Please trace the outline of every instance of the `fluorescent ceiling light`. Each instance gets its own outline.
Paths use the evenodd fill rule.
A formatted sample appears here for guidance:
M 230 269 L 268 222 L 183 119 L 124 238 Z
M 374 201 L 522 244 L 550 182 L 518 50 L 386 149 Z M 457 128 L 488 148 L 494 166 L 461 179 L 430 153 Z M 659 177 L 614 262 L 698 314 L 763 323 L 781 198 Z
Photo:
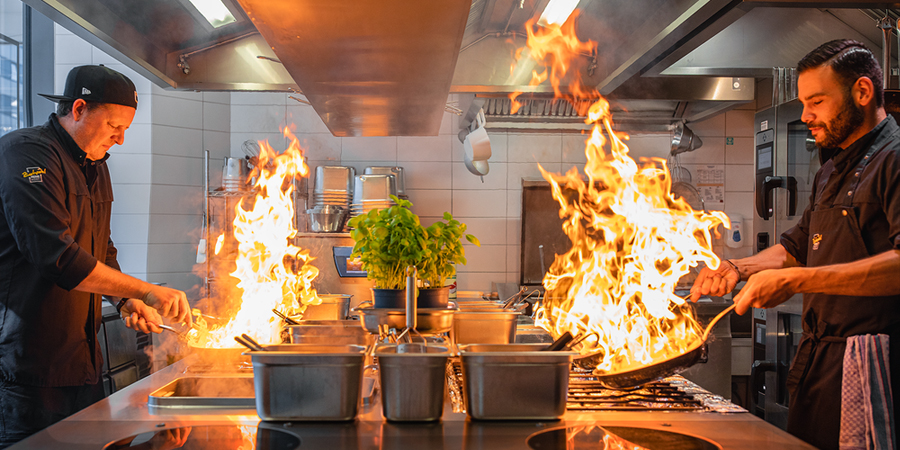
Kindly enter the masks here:
M 563 25 L 576 8 L 580 0 L 550 0 L 538 21 L 538 25 L 545 27 L 552 24 Z
M 190 2 L 214 28 L 217 28 L 236 21 L 235 17 L 231 13 L 221 0 L 190 0 Z

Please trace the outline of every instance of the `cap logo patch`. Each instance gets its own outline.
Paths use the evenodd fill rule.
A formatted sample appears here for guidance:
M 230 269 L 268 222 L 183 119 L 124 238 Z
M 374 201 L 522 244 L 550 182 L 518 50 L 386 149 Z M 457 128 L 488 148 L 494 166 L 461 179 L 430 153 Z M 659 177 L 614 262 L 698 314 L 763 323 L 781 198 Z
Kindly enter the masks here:
M 88 89 L 84 87 L 82 89 L 82 95 L 90 95 L 91 93 L 92 92 Z
M 30 183 L 38 183 L 42 182 L 42 175 L 46 173 L 46 169 L 38 167 L 28 167 L 25 172 L 22 173 L 23 178 L 27 178 Z

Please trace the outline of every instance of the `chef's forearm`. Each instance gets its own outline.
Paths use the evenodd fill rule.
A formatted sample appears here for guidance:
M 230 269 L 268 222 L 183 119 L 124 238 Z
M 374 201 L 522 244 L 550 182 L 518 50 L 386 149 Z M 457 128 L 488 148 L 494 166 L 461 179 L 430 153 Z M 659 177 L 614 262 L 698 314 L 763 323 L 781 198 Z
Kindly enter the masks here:
M 797 280 L 796 292 L 803 293 L 822 293 L 836 295 L 861 296 L 877 296 L 900 295 L 900 283 L 898 283 L 898 274 L 900 274 L 900 250 L 892 250 L 867 258 L 848 263 L 806 268 L 789 269 L 796 272 L 790 274 Z
M 796 267 L 800 265 L 794 257 L 780 244 L 778 244 L 754 255 L 746 258 L 730 260 L 737 268 L 739 272 L 741 280 L 746 281 L 750 276 L 763 270 L 788 268 L 789 267 Z
M 112 268 L 99 261 L 87 277 L 79 284 L 74 289 L 78 291 L 88 292 L 117 297 L 142 299 L 150 290 L 152 285 L 143 281 L 120 272 Z

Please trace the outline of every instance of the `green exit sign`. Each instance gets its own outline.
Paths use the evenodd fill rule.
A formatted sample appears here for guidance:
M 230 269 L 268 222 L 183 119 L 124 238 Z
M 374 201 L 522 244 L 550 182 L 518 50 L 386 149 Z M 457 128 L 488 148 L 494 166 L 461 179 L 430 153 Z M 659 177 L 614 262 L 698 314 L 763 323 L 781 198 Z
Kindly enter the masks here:
M 733 145 L 734 143 L 734 138 L 732 137 L 726 137 L 726 145 Z

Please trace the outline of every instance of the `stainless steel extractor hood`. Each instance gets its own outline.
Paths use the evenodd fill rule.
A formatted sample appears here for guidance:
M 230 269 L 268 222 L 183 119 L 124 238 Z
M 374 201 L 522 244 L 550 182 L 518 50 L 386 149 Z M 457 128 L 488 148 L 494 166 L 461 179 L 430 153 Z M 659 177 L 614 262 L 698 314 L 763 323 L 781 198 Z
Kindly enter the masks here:
M 559 118 L 546 112 L 560 111 L 547 84 L 529 88 L 530 66 L 515 61 L 514 50 L 525 45 L 525 22 L 541 13 L 550 0 L 449 0 L 407 1 L 223 0 L 235 16 L 235 22 L 213 29 L 186 0 L 22 0 L 162 87 L 187 90 L 274 91 L 302 93 L 336 136 L 437 135 L 448 93 L 468 94 L 501 112 L 488 119 L 505 127 L 564 127 L 580 118 Z M 754 77 L 770 77 L 772 66 L 791 66 L 815 45 L 835 37 L 858 38 L 877 49 L 878 31 L 862 8 L 894 7 L 895 3 L 842 1 L 730 0 L 580 0 L 577 27 L 579 39 L 597 41 L 599 50 L 572 63 L 588 84 L 613 100 L 622 113 L 620 121 L 663 126 L 674 121 L 696 121 L 756 98 Z M 524 91 L 529 107 L 517 114 L 502 114 L 504 98 L 513 91 Z

